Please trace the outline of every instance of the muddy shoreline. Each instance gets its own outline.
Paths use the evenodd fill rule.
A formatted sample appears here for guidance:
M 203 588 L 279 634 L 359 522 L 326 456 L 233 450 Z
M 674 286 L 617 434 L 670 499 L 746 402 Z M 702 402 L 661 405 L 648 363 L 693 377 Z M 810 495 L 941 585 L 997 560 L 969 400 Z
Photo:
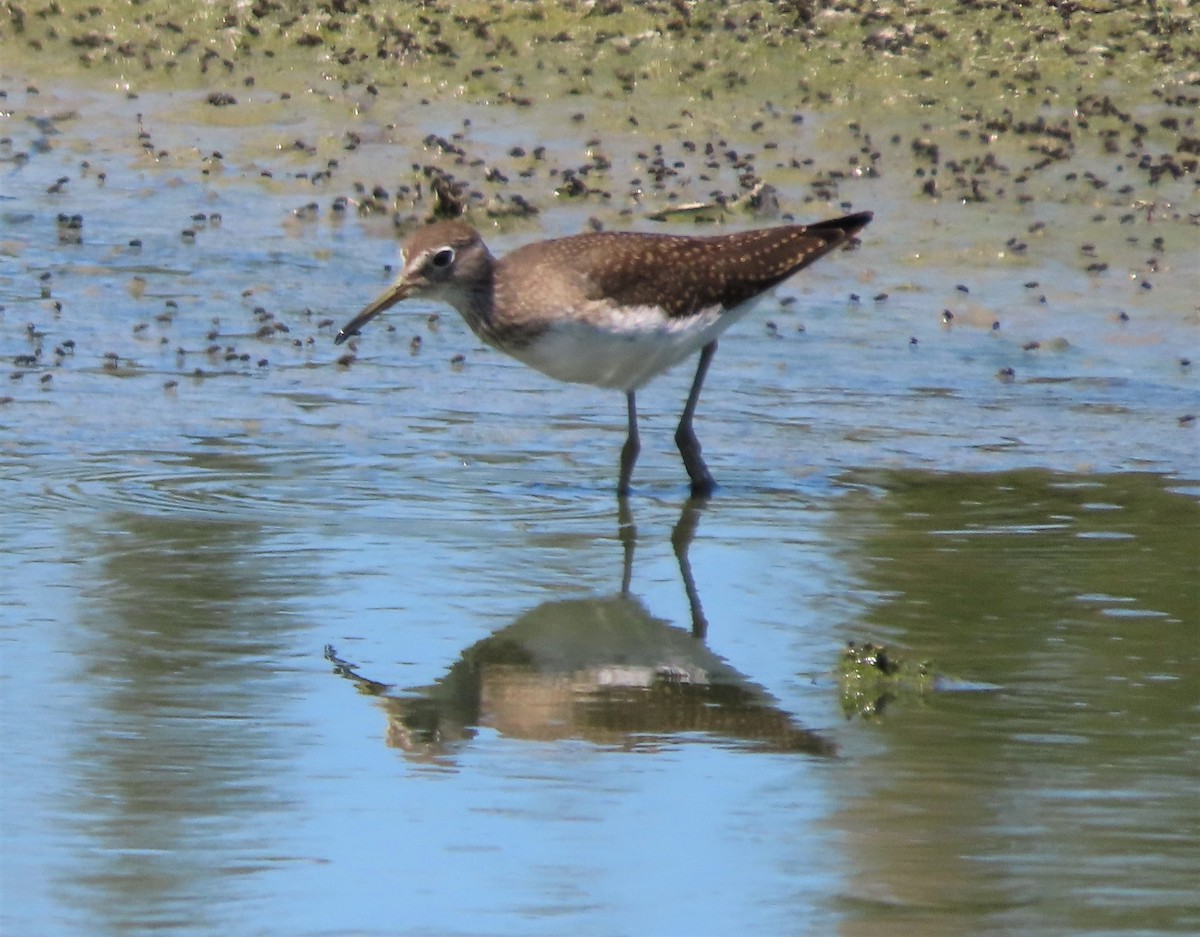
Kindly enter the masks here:
M 144 3 L 9 3 L 0 24 L 7 98 L 20 97 L 19 76 L 48 89 L 58 82 L 133 96 L 170 93 L 172 116 L 218 127 L 282 127 L 308 107 L 343 121 L 340 134 L 290 141 L 294 156 L 309 156 L 308 176 L 330 194 L 324 207 L 336 211 L 342 197 L 362 214 L 398 215 L 403 224 L 463 206 L 476 217 L 519 218 L 565 203 L 588 201 L 594 226 L 691 202 L 738 206 L 769 217 L 776 202 L 750 197 L 764 185 L 782 191 L 785 215 L 810 202 L 853 201 L 859 181 L 887 176 L 889 193 L 925 208 L 945 202 L 985 206 L 1008 200 L 1096 201 L 1135 228 L 1140 219 L 1194 226 L 1200 138 L 1194 115 L 1200 102 L 1199 14 L 1184 3 L 1133 4 L 1101 13 L 1069 5 L 986 3 L 946 5 L 837 3 L 639 4 L 413 4 L 385 10 L 366 3 L 276 4 L 265 1 L 253 5 Z M 372 178 L 345 179 L 355 150 L 373 143 L 389 145 L 391 166 Z M 469 124 L 482 118 L 509 129 L 508 140 L 473 140 Z M 1109 167 L 1069 171 L 1077 155 Z M 61 119 L 31 101 L 26 118 Z M 153 137 L 140 140 L 149 155 L 158 154 Z

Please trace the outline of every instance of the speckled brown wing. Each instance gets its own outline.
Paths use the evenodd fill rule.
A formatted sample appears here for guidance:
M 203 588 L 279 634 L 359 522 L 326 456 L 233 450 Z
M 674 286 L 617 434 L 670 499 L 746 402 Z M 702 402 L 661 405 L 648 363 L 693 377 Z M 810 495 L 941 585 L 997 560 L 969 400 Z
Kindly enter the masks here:
M 605 300 L 621 306 L 660 306 L 672 317 L 685 317 L 716 305 L 730 309 L 773 287 L 848 240 L 870 220 L 870 214 L 864 213 L 808 226 L 786 226 L 705 237 L 634 233 L 596 233 L 542 242 L 519 249 L 502 261 L 509 276 L 516 268 L 508 262 L 518 260 L 525 288 L 518 290 L 529 313 L 538 314 L 530 305 L 548 310 L 581 295 L 590 300 Z

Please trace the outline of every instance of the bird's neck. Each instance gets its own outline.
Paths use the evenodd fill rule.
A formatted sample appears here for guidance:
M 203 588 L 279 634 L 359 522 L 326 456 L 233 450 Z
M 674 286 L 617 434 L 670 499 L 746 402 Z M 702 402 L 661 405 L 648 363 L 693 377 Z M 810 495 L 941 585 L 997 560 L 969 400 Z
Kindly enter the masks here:
M 457 310 L 475 334 L 489 344 L 495 344 L 495 332 L 494 278 L 492 271 L 488 269 L 487 274 L 468 284 L 462 285 L 448 300 Z

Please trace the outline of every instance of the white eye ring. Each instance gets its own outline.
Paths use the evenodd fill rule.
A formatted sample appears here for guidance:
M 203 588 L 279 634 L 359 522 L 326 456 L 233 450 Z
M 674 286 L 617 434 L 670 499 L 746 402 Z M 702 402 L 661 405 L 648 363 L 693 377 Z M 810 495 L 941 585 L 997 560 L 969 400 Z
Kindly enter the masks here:
M 436 251 L 430 259 L 431 265 L 436 268 L 443 269 L 447 268 L 453 264 L 456 256 L 454 249 L 447 246 Z

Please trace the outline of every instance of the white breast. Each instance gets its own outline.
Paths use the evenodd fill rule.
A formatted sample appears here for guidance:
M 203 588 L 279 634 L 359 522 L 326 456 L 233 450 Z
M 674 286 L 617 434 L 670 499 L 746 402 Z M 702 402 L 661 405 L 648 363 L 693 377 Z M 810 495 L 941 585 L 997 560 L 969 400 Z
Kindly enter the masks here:
M 755 304 L 752 300 L 728 311 L 716 305 L 684 318 L 670 318 L 659 307 L 634 307 L 599 315 L 593 307 L 585 315 L 569 314 L 560 318 L 526 347 L 504 349 L 524 363 L 558 380 L 630 391 L 640 388 L 654 377 L 693 355 L 750 311 Z

